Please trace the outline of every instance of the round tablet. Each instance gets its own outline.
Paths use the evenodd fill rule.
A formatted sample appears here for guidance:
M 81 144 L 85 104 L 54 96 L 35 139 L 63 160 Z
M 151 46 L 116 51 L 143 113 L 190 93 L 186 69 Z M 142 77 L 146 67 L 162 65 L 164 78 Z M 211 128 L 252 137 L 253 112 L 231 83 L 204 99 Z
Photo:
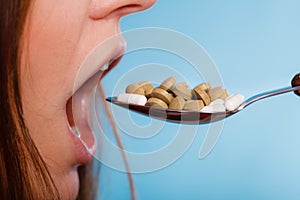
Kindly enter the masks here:
M 165 103 L 170 104 L 173 99 L 173 98 L 172 94 L 168 93 L 167 91 L 160 88 L 155 88 L 152 93 L 152 97 L 160 99 L 165 102 Z
M 189 100 L 188 102 L 187 100 L 183 109 L 185 110 L 200 111 L 203 107 L 204 109 L 204 104 L 202 100 Z
M 180 96 L 178 96 L 172 100 L 169 106 L 169 109 L 176 110 L 181 110 L 183 109 L 185 104 L 185 100 Z
M 211 101 L 209 95 L 203 90 L 198 87 L 199 88 L 195 88 L 194 90 L 194 94 L 195 93 L 198 100 L 203 100 L 203 101 L 206 106 L 210 104 Z
M 134 94 L 145 95 L 145 93 L 143 87 L 142 87 L 138 84 L 137 83 L 133 83 L 133 84 L 128 85 L 126 89 L 126 93 Z
M 193 89 L 195 90 L 199 90 L 200 89 L 206 92 L 210 89 L 211 89 L 211 84 L 208 82 L 204 82 L 206 83 L 202 83 L 198 85 Z
M 160 86 L 161 89 L 168 90 L 173 87 L 176 82 L 176 79 L 173 77 L 169 77 L 169 78 L 162 82 L 162 84 Z
M 138 84 L 144 89 L 145 95 L 147 98 L 150 98 L 153 90 L 154 88 L 152 84 L 147 81 L 143 81 Z
M 168 105 L 163 101 L 157 98 L 153 98 L 153 97 L 149 99 L 148 100 L 146 104 L 146 106 L 151 106 L 158 107 L 166 109 L 168 108 Z

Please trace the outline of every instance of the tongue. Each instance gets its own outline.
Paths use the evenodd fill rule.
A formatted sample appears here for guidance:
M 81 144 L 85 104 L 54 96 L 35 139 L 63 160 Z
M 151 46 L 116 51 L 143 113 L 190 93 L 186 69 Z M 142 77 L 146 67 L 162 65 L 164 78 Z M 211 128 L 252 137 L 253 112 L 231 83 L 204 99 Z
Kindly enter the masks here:
M 100 74 L 98 73 L 91 78 L 81 87 L 79 89 L 72 97 L 68 102 L 67 105 L 67 112 L 69 123 L 74 132 L 86 147 L 89 151 L 93 151 L 95 146 L 95 140 L 94 135 L 90 127 L 90 115 L 89 117 L 90 112 L 89 107 L 90 109 L 90 98 L 94 88 L 95 88 L 100 78 Z

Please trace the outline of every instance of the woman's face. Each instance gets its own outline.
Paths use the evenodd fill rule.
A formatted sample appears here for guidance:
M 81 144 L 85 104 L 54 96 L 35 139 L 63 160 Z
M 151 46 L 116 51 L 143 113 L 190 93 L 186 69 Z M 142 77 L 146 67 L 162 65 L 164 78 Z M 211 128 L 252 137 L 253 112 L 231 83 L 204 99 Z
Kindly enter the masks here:
M 89 95 L 92 89 L 98 81 L 101 74 L 98 70 L 104 65 L 113 61 L 123 53 L 125 46 L 124 40 L 120 37 L 116 37 L 99 51 L 98 57 L 90 67 L 86 67 L 78 79 L 76 77 L 83 62 L 91 51 L 98 45 L 109 37 L 120 34 L 119 19 L 124 15 L 143 10 L 151 6 L 156 0 L 83 0 L 79 1 L 69 0 L 54 1 L 44 0 L 35 0 L 26 24 L 24 39 L 25 43 L 22 56 L 21 77 L 22 102 L 24 110 L 24 117 L 30 133 L 42 156 L 46 162 L 63 198 L 68 199 L 74 199 L 78 191 L 78 180 L 77 167 L 90 161 L 95 147 L 95 143 L 88 123 L 87 104 Z M 82 135 L 81 138 L 77 137 L 71 127 L 74 123 L 70 119 L 71 111 L 77 118 L 79 131 Z M 67 105 L 71 98 L 74 104 L 73 109 L 67 109 Z M 78 81 L 74 89 L 75 79 Z

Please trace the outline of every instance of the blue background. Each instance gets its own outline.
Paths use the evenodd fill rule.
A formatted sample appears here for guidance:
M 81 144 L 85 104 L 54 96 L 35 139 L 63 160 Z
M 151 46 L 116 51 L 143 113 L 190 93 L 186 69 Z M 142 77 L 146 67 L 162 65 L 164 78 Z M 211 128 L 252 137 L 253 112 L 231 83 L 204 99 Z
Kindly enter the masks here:
M 256 103 L 234 117 L 227 119 L 221 136 L 213 151 L 203 160 L 198 159 L 199 148 L 207 130 L 207 126 L 201 126 L 193 143 L 181 158 L 171 165 L 158 171 L 141 174 L 134 174 L 134 178 L 138 199 L 144 200 L 161 199 L 263 199 L 279 200 L 284 199 L 300 199 L 300 139 L 299 118 L 300 98 L 291 93 L 276 97 Z M 294 0 L 271 0 L 233 1 L 202 0 L 176 1 L 160 0 L 150 10 L 125 17 L 121 22 L 122 31 L 145 27 L 161 27 L 178 31 L 192 38 L 204 47 L 215 63 L 223 79 L 225 87 L 232 93 L 240 92 L 247 97 L 257 93 L 272 89 L 288 86 L 292 77 L 300 71 L 300 61 L 299 57 L 300 49 L 300 1 Z M 167 55 L 148 52 L 147 56 L 125 56 L 117 68 L 107 75 L 102 82 L 108 95 L 112 93 L 113 85 L 122 74 L 139 64 L 163 61 L 180 72 L 185 70 L 184 66 L 177 60 Z M 100 188 L 102 199 L 130 199 L 128 180 L 124 173 L 102 166 Z M 161 145 L 174 136 L 172 129 L 176 130 L 176 125 L 170 124 L 167 132 L 163 131 L 153 146 L 138 145 L 136 141 L 132 141 L 126 136 L 122 136 L 125 146 L 129 149 L 143 152 Z M 149 119 L 138 115 L 132 114 L 137 123 L 147 124 Z M 193 84 L 201 81 L 193 80 L 193 76 L 189 76 L 188 72 L 184 72 Z M 150 80 L 154 75 L 148 74 Z

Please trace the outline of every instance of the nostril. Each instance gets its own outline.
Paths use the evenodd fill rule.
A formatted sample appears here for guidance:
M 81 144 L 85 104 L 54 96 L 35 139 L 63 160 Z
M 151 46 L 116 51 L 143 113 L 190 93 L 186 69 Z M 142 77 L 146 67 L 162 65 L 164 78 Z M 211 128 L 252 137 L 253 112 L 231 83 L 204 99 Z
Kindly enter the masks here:
M 121 17 L 128 14 L 141 11 L 146 9 L 145 7 L 140 4 L 128 4 L 123 6 L 119 5 L 114 7 L 110 6 L 107 5 L 107 6 L 94 5 L 91 10 L 90 18 L 94 20 L 98 20 L 101 19 L 106 18 L 109 16 L 116 16 Z
M 106 18 L 109 16 L 120 17 L 124 16 L 124 15 L 145 10 L 151 7 L 156 1 L 157 0 L 111 0 L 107 1 L 99 0 L 91 0 L 89 11 L 89 17 L 94 20 L 98 19 L 97 20 L 101 19 Z
M 122 13 L 123 14 L 127 14 L 137 12 L 141 10 L 142 8 L 142 6 L 138 4 L 133 4 L 129 5 L 123 6 L 117 9 L 116 12 Z
M 89 17 L 94 20 L 99 19 L 107 18 L 108 16 L 121 17 L 127 14 L 129 14 L 145 10 L 151 7 L 156 1 L 157 0 L 109 0 L 105 1 L 101 0 L 91 0 L 90 4 L 89 13 Z

